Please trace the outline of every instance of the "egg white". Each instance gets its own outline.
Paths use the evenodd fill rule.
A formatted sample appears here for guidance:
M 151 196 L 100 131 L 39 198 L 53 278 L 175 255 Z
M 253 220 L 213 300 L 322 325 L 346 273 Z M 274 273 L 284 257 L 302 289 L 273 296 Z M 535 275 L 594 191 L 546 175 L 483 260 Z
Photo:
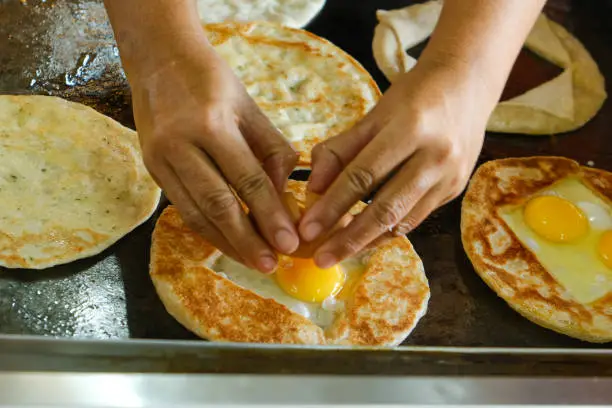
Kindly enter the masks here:
M 323 328 L 328 327 L 344 309 L 344 302 L 333 297 L 329 297 L 320 303 L 312 303 L 299 300 L 287 294 L 277 283 L 274 275 L 266 275 L 256 270 L 251 269 L 235 261 L 229 257 L 222 255 L 215 263 L 212 269 L 225 278 L 244 288 L 252 291 L 260 296 L 273 299 L 277 302 L 284 305 L 294 312 L 304 316 Z M 346 275 L 346 280 L 355 279 L 355 275 L 363 274 L 365 267 L 364 257 L 346 259 L 339 264 Z
M 499 213 L 502 218 L 525 247 L 529 248 L 544 268 L 578 301 L 585 304 L 597 300 L 612 290 L 612 271 L 601 260 L 598 251 L 598 243 L 601 236 L 606 230 L 612 229 L 612 217 L 609 205 L 601 198 L 577 179 L 569 178 L 560 181 L 534 195 L 535 196 L 556 196 L 570 201 L 582 210 L 589 221 L 589 231 L 587 235 L 572 243 L 553 243 L 539 236 L 528 226 L 524 218 L 524 205 L 502 208 Z

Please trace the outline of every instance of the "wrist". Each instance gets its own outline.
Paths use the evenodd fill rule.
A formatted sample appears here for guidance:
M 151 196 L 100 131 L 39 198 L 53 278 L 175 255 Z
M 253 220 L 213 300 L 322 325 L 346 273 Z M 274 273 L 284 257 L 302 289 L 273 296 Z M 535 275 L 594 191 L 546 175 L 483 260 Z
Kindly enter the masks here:
M 128 14 L 136 11 L 132 9 L 141 3 L 137 1 L 131 1 L 122 0 L 116 1 L 106 0 L 107 8 L 112 22 L 124 69 L 130 80 L 148 76 L 162 67 L 171 65 L 190 55 L 196 54 L 205 55 L 212 49 L 197 13 L 183 1 L 177 0 L 176 3 L 185 3 L 180 6 L 170 4 L 162 1 L 155 7 L 146 10 L 137 18 L 127 18 Z
M 487 70 L 479 66 L 479 64 L 455 54 L 439 52 L 431 52 L 426 55 L 422 55 L 417 64 L 413 69 L 425 76 L 434 77 L 440 91 L 449 95 L 453 94 L 462 99 L 466 99 L 478 101 L 478 105 L 487 110 L 492 110 L 498 102 L 500 94 L 503 89 L 503 83 L 499 87 L 487 74 Z
M 129 80 L 133 84 L 147 81 L 150 78 L 157 75 L 161 72 L 175 69 L 177 67 L 187 68 L 186 65 L 190 65 L 190 61 L 196 58 L 199 60 L 212 60 L 215 52 L 214 49 L 208 41 L 203 31 L 184 32 L 179 35 L 173 35 L 169 37 L 170 41 L 166 39 L 162 40 L 157 40 L 153 38 L 143 42 L 142 51 L 129 52 L 124 56 L 124 50 L 121 48 L 123 65 Z

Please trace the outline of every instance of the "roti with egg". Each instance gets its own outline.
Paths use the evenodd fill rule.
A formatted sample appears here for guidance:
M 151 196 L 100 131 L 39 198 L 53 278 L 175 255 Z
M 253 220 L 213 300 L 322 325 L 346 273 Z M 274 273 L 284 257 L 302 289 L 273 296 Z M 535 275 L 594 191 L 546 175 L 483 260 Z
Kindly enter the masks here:
M 143 165 L 136 133 L 88 107 L 50 96 L 6 96 L 0 96 L 0 235 L 0 266 L 11 268 L 42 269 L 100 253 L 150 217 L 158 205 L 160 191 Z
M 230 23 L 205 25 L 209 39 L 219 54 L 228 62 L 251 96 L 262 110 L 299 153 L 299 166 L 310 166 L 310 153 L 314 145 L 351 127 L 373 107 L 380 96 L 380 91 L 371 76 L 356 60 L 328 41 L 306 31 L 284 27 L 277 24 L 256 22 L 258 23 Z
M 539 325 L 569 336 L 591 342 L 609 342 L 612 338 L 612 173 L 583 166 L 569 159 L 556 157 L 532 157 L 503 159 L 489 162 L 478 168 L 470 182 L 462 204 L 461 231 L 463 246 L 477 273 L 495 292 L 520 314 Z
M 264 21 L 277 23 L 288 27 L 301 28 L 309 24 L 319 13 L 325 4 L 325 0 L 209 0 L 197 0 L 197 7 L 202 22 L 207 23 L 219 23 L 229 21 L 239 21 L 243 22 Z
M 585 124 L 597 114 L 607 97 L 605 89 L 605 81 L 596 63 L 583 45 L 563 27 L 541 14 L 537 20 L 526 40 L 525 47 L 563 70 L 560 75 L 523 94 L 499 103 L 494 110 L 487 124 L 487 130 L 495 132 L 535 135 L 547 135 L 575 130 Z M 379 23 L 376 28 L 373 41 L 373 53 L 378 66 L 388 79 L 393 82 L 399 74 L 409 71 L 416 65 L 416 59 L 408 55 L 405 51 L 424 41 L 432 34 L 442 9 L 442 0 L 432 0 L 427 2 L 413 5 L 397 10 L 378 10 L 377 15 Z
M 406 237 L 398 237 L 360 255 L 342 262 L 334 268 L 323 270 L 316 267 L 312 259 L 280 256 L 278 270 L 271 276 L 247 268 L 224 255 L 185 225 L 174 207 L 170 206 L 164 210 L 153 233 L 150 274 L 158 294 L 170 314 L 184 326 L 199 336 L 214 341 L 328 345 L 392 346 L 401 343 L 414 328 L 426 311 L 430 293 L 422 262 Z M 290 181 L 288 189 L 298 206 L 303 208 L 306 202 L 305 183 Z M 358 205 L 351 212 L 356 215 L 365 205 Z

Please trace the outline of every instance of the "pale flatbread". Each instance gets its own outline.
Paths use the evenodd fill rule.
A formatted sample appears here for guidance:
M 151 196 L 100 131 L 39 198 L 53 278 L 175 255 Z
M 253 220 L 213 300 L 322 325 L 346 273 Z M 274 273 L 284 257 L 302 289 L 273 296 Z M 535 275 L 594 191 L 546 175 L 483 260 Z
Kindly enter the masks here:
M 346 53 L 329 42 L 306 31 L 288 28 L 272 23 L 224 23 L 204 26 L 213 45 L 217 51 L 229 64 L 259 106 L 300 154 L 299 165 L 306 166 L 310 165 L 310 153 L 314 145 L 351 127 L 375 105 L 380 96 L 380 91 L 371 76 L 359 63 Z
M 264 298 L 248 288 L 240 286 L 213 270 L 211 265 L 222 253 L 186 226 L 175 208 L 171 206 L 164 210 L 157 222 L 152 239 L 150 274 L 158 294 L 170 314 L 189 330 L 206 339 L 218 341 L 299 344 L 315 344 L 381 346 L 398 345 L 408 336 L 426 312 L 430 293 L 428 283 L 421 260 L 406 237 L 398 237 L 373 249 L 366 262 L 364 273 L 355 284 L 352 294 L 346 301 L 346 309 L 338 314 L 330 327 L 324 330 L 310 320 L 271 298 Z M 288 188 L 301 203 L 305 201 L 305 182 L 290 181 Z M 354 215 L 366 206 L 361 204 L 351 211 Z
M 544 135 L 571 131 L 584 125 L 598 112 L 606 98 L 605 81 L 596 64 L 582 44 L 562 27 L 542 14 L 537 20 L 525 43 L 527 48 L 564 70 L 559 76 L 519 96 L 499 103 L 489 119 L 487 130 L 506 133 L 520 133 L 534 135 Z M 400 73 L 409 71 L 416 63 L 415 59 L 407 55 L 406 51 L 427 39 L 434 29 L 442 9 L 442 1 L 433 0 L 425 3 L 413 5 L 402 9 L 377 12 L 379 23 L 375 30 L 373 45 L 374 56 L 380 69 L 392 83 Z
M 612 293 L 590 303 L 581 303 L 543 267 L 537 257 L 537 252 L 525 247 L 499 213 L 504 206 L 521 204 L 540 191 L 563 179 L 570 177 L 578 179 L 608 204 L 612 206 L 612 173 L 581 166 L 573 160 L 557 157 L 530 157 L 526 158 L 511 158 L 487 162 L 478 168 L 471 180 L 463 200 L 461 214 L 461 234 L 463 246 L 477 273 L 488 285 L 516 311 L 536 324 L 569 336 L 591 342 L 601 343 L 612 341 Z
M 0 96 L 0 224 L 0 267 L 42 269 L 100 253 L 151 216 L 159 201 L 160 191 L 147 172 L 142 162 L 136 133 L 86 106 L 47 96 Z
M 217 23 L 231 21 L 251 22 L 256 21 L 274 22 L 288 27 L 297 28 L 302 28 L 309 24 L 319 13 L 325 4 L 325 0 L 197 0 L 198 12 L 203 23 Z

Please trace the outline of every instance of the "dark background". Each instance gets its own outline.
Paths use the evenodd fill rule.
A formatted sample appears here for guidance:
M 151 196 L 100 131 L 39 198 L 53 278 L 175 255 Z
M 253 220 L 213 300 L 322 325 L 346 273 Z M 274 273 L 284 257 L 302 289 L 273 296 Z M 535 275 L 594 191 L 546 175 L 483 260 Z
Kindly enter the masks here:
M 0 270 L 0 332 L 86 338 L 128 338 L 196 339 L 165 313 L 148 277 L 148 251 L 155 217 L 143 226 L 97 257 L 42 271 Z M 56 95 L 89 105 L 133 128 L 129 91 L 101 2 L 96 0 L 58 0 L 36 1 L 0 0 L 0 93 L 42 93 Z M 456 200 L 431 216 L 410 238 L 424 262 L 432 292 L 428 313 L 405 344 L 441 346 L 495 346 L 594 347 L 538 327 L 516 314 L 484 284 L 474 272 L 462 249 L 459 234 L 460 200 Z M 582 162 L 593 161 L 597 167 L 612 170 L 612 142 L 612 112 L 607 101 L 599 115 L 580 130 L 564 135 L 534 137 L 488 134 L 480 161 L 511 156 L 562 155 Z M 330 40 L 358 59 L 374 77 L 383 91 L 389 86 L 373 61 L 371 49 L 376 9 L 390 9 L 409 5 L 409 1 L 375 0 L 328 0 L 328 5 L 307 29 Z M 592 54 L 606 78 L 612 78 L 612 35 L 608 25 L 612 19 L 612 2 L 594 0 L 572 1 L 550 1 L 546 13 L 575 34 Z M 527 52 L 522 52 L 503 97 L 515 95 L 555 76 L 560 70 Z M 410 52 L 418 56 L 421 46 Z

